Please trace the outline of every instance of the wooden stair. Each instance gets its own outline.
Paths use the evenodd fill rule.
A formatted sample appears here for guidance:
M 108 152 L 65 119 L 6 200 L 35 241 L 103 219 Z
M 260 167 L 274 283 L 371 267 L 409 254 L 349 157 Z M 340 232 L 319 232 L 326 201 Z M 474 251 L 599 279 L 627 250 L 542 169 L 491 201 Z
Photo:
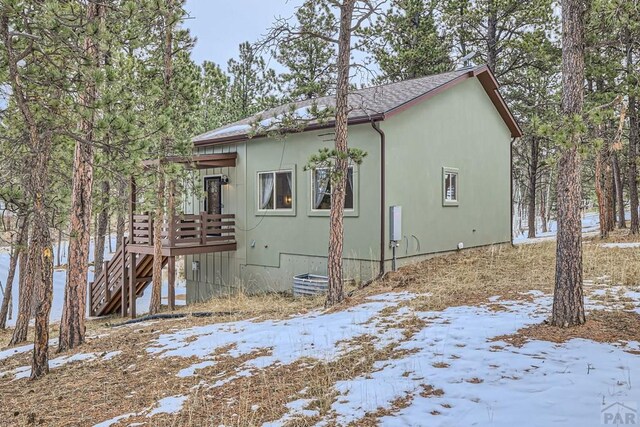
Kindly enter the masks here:
M 122 290 L 125 289 L 125 307 L 129 302 L 128 294 L 129 284 L 128 276 L 131 257 L 129 251 L 127 238 L 125 238 L 116 251 L 110 261 L 105 261 L 101 272 L 90 285 L 90 316 L 102 316 L 112 314 L 122 310 Z M 146 288 L 152 282 L 153 260 L 153 255 L 147 254 L 136 254 L 136 297 L 141 296 Z M 163 267 L 167 264 L 169 257 L 163 255 L 162 262 Z

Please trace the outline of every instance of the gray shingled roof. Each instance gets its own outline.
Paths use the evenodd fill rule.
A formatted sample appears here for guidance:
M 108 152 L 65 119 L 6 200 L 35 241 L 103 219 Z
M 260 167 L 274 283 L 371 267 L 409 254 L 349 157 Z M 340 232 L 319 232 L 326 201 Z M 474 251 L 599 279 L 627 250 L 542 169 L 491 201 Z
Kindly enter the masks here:
M 356 90 L 349 95 L 349 103 L 350 107 L 349 120 L 363 119 L 372 116 L 386 113 L 451 81 L 473 70 L 473 68 L 465 68 L 460 70 L 393 83 Z M 320 108 L 335 107 L 335 96 L 327 96 L 309 100 L 289 103 L 268 110 L 236 122 L 204 133 L 193 138 L 193 142 L 213 141 L 245 136 L 250 132 L 252 123 L 261 120 L 266 124 L 278 116 L 291 110 L 292 106 L 300 116 L 304 116 L 311 105 L 315 104 Z M 307 125 L 314 123 L 310 121 Z

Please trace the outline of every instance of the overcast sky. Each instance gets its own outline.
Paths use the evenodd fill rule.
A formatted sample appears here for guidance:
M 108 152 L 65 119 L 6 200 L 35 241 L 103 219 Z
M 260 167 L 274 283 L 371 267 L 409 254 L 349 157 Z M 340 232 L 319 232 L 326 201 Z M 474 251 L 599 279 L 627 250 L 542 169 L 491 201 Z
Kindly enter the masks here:
M 197 42 L 191 57 L 199 64 L 208 59 L 220 65 L 226 70 L 227 60 L 238 55 L 238 44 L 246 41 L 254 42 L 262 36 L 273 22 L 276 16 L 289 17 L 293 15 L 296 7 L 301 4 L 303 0 L 187 0 L 186 8 L 191 17 L 185 24 L 190 30 L 191 34 L 197 38 Z

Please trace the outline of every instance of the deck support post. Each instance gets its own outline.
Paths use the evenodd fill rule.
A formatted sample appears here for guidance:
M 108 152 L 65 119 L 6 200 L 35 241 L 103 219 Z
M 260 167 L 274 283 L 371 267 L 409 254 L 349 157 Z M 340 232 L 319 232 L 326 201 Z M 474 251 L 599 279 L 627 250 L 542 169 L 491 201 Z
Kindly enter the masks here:
M 168 260 L 168 302 L 170 310 L 175 310 L 175 293 L 176 271 L 176 263 L 175 256 L 170 256 Z
M 129 214 L 129 240 L 131 244 L 135 244 L 134 227 L 134 216 L 137 205 L 137 199 L 136 195 L 137 189 L 135 179 L 132 175 L 130 178 L 130 191 Z
M 127 314 L 127 291 L 128 287 L 126 261 L 127 263 L 127 238 L 123 236 L 121 244 L 121 258 L 122 268 L 121 283 L 120 287 L 121 291 L 121 316 L 126 318 Z
M 87 290 L 89 297 L 89 316 L 91 317 L 95 316 L 95 312 L 93 302 L 93 281 L 89 281 L 88 284 Z
M 199 216 L 200 224 L 200 243 L 202 246 L 206 245 L 207 233 L 207 216 L 206 212 L 202 211 L 201 211 Z
M 137 280 L 136 257 L 136 253 L 130 251 L 129 258 L 129 292 L 128 290 L 129 296 L 130 315 L 133 320 L 136 316 L 136 286 Z

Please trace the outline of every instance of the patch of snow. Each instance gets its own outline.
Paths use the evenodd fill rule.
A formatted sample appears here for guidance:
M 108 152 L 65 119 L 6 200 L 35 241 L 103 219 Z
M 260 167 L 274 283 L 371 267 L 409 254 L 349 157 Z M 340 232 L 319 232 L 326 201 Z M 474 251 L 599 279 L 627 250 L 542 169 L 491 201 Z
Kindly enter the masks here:
M 176 375 L 178 377 L 182 378 L 192 376 L 195 374 L 195 371 L 201 369 L 215 365 L 214 361 L 207 360 L 209 361 L 206 361 L 194 364 L 186 368 L 181 369 Z
M 513 244 L 531 244 L 538 243 L 555 239 L 557 234 L 557 221 L 553 220 L 548 222 L 548 231 L 546 233 L 538 232 L 536 234 L 536 238 L 529 239 L 526 234 L 514 235 Z M 592 235 L 599 232 L 599 216 L 597 212 L 588 212 L 582 216 L 582 231 L 583 235 Z
M 209 387 L 220 387 L 243 376 L 252 376 L 256 370 L 275 365 L 288 365 L 302 358 L 309 357 L 325 361 L 332 361 L 348 350 L 348 342 L 357 337 L 367 335 L 374 337 L 374 344 L 378 349 L 403 338 L 402 329 L 392 327 L 377 315 L 387 307 L 396 307 L 401 302 L 415 297 L 416 295 L 405 292 L 379 295 L 362 305 L 342 311 L 327 314 L 317 311 L 284 320 L 250 321 L 237 321 L 190 328 L 172 333 L 160 335 L 147 351 L 161 357 L 197 357 L 203 359 L 208 358 L 219 349 L 230 346 L 227 356 L 238 357 L 260 350 L 267 350 L 269 354 L 256 357 L 248 360 L 238 367 L 235 374 L 217 381 Z M 397 322 L 412 315 L 408 309 L 402 307 L 395 316 Z M 178 376 L 193 375 L 198 366 L 194 365 L 179 371 Z M 203 366 L 211 366 L 205 361 Z
M 601 247 L 606 248 L 640 248 L 640 242 L 616 242 L 614 243 L 605 243 L 600 245 Z
M 242 124 L 240 125 L 236 125 L 227 127 L 210 133 L 205 136 L 209 137 L 216 136 L 230 133 L 241 132 L 248 132 L 251 128 L 251 126 L 246 124 Z
M 113 425 L 118 423 L 119 421 L 138 415 L 135 413 L 130 413 L 126 414 L 120 415 L 100 423 L 94 425 L 93 427 L 109 427 Z
M 270 422 L 264 423 L 261 427 L 278 427 L 282 426 L 295 419 L 299 417 L 311 417 L 319 415 L 319 410 L 309 410 L 304 408 L 314 401 L 313 399 L 299 399 L 288 403 L 287 402 L 286 407 L 290 410 L 278 420 Z
M 12 348 L 11 348 L 1 351 L 0 352 L 0 361 L 7 359 L 16 355 L 19 354 L 25 353 L 31 351 L 33 348 L 33 344 L 29 344 L 21 346 Z
M 104 355 L 102 358 L 103 361 L 107 361 L 110 360 L 119 355 L 123 352 L 119 350 L 117 351 L 112 351 Z
M 335 412 L 337 425 L 356 423 L 369 412 L 391 408 L 395 399 L 412 396 L 408 407 L 396 410 L 394 414 L 380 418 L 380 425 L 389 426 L 424 425 L 491 425 L 501 426 L 528 425 L 527 420 L 535 421 L 535 425 L 593 425 L 599 423 L 601 402 L 634 401 L 640 400 L 640 389 L 631 382 L 639 369 L 638 358 L 618 346 L 575 338 L 563 344 L 532 340 L 520 348 L 492 339 L 497 336 L 510 334 L 525 326 L 539 323 L 546 318 L 552 299 L 544 295 L 533 302 L 506 302 L 507 311 L 492 311 L 483 307 L 453 307 L 440 312 L 415 313 L 419 317 L 429 321 L 426 327 L 409 340 L 402 343 L 398 349 L 410 351 L 404 357 L 375 362 L 374 372 L 337 383 L 334 388 L 339 394 L 331 409 Z M 443 391 L 442 395 L 420 396 L 426 385 Z M 324 424 L 333 420 L 330 416 Z
M 244 321 L 230 322 L 190 328 L 173 333 L 160 335 L 154 344 L 146 350 L 152 354 L 158 354 L 164 357 L 208 357 L 218 349 L 231 345 L 236 346 L 227 353 L 232 357 L 238 357 L 261 349 L 271 349 L 271 355 L 259 357 L 248 362 L 247 366 L 260 368 L 277 363 L 285 365 L 304 357 L 311 357 L 328 361 L 343 353 L 344 347 L 338 344 L 366 334 L 374 336 L 383 335 L 376 321 L 377 315 L 386 308 L 396 306 L 398 302 L 409 297 L 406 293 L 392 293 L 376 297 L 374 301 L 343 311 L 326 314 L 318 311 L 284 320 L 269 320 L 260 322 Z
M 49 369 L 54 369 L 66 365 L 66 364 L 81 361 L 87 361 L 96 359 L 97 357 L 95 353 L 80 353 L 69 356 L 61 356 L 49 361 Z M 31 366 L 22 366 L 6 372 L 0 372 L 0 377 L 8 375 L 14 375 L 14 380 L 29 378 L 31 374 Z
M 157 414 L 173 414 L 179 412 L 187 398 L 186 396 L 179 395 L 167 397 L 162 399 L 157 402 L 157 406 L 146 415 L 147 417 L 151 417 Z

